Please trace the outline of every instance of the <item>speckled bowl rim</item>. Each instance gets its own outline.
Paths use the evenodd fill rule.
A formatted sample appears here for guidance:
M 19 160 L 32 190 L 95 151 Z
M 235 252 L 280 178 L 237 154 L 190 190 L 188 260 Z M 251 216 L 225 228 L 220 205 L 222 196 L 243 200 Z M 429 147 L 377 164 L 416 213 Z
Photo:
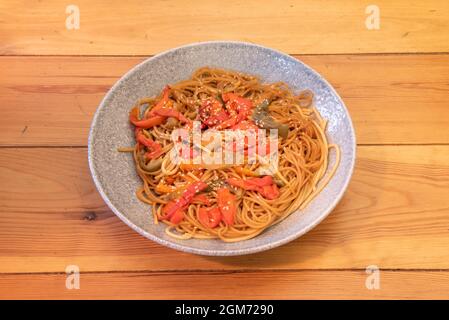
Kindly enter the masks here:
M 192 43 L 167 50 L 153 56 L 141 62 L 132 68 L 127 72 L 111 87 L 102 100 L 94 115 L 89 132 L 88 143 L 88 161 L 91 174 L 96 187 L 101 196 L 110 209 L 127 225 L 141 235 L 155 242 L 173 249 L 194 254 L 210 256 L 233 256 L 251 254 L 272 249 L 292 241 L 298 238 L 311 230 L 327 217 L 333 210 L 342 198 L 348 186 L 354 171 L 356 155 L 356 137 L 355 132 L 349 112 L 340 96 L 329 82 L 316 71 L 306 64 L 299 60 L 287 54 L 277 50 L 260 45 L 246 42 L 236 41 L 208 41 Z M 195 248 L 186 246 L 173 242 L 167 241 L 156 236 L 137 226 L 132 222 L 112 204 L 105 192 L 98 178 L 93 161 L 93 132 L 97 122 L 98 117 L 102 108 L 104 108 L 115 89 L 118 87 L 143 65 L 150 61 L 182 49 L 211 44 L 230 44 L 250 46 L 269 51 L 301 65 L 319 78 L 326 85 L 339 101 L 347 116 L 351 137 L 353 156 L 350 160 L 349 171 L 343 183 L 343 187 L 341 188 L 331 204 L 321 213 L 321 215 L 306 227 L 301 229 L 297 232 L 279 240 L 245 249 L 232 249 L 220 251 L 209 249 Z

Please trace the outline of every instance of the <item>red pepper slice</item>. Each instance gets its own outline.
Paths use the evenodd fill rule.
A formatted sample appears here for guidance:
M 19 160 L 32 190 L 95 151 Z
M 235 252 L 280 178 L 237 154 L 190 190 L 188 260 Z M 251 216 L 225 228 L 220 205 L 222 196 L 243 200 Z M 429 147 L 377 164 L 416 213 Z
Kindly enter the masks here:
M 163 209 L 162 207 L 162 212 L 164 215 L 162 219 L 163 220 L 169 220 L 180 208 L 175 200 L 173 200 L 164 205 Z
M 236 212 L 237 211 L 236 198 L 227 188 L 220 188 L 217 192 L 217 201 L 218 207 L 222 215 L 224 222 L 230 226 L 234 224 Z
M 247 190 L 255 190 L 254 186 L 250 187 L 244 182 L 248 180 L 244 180 L 233 178 L 229 178 L 225 181 L 228 183 L 233 186 Z
M 186 205 L 183 201 L 181 201 L 182 198 L 179 199 L 170 201 L 163 207 L 162 211 L 164 214 L 164 216 L 160 219 L 165 220 L 170 220 L 175 213 L 180 210 L 183 210 Z
M 233 101 L 237 103 L 237 104 L 241 106 L 245 106 L 249 108 L 253 108 L 253 104 L 251 100 L 244 98 L 234 93 L 228 92 L 230 93 L 224 93 L 222 94 L 222 98 L 224 102 Z
M 210 98 L 211 99 L 204 100 L 199 110 L 199 118 L 203 124 L 209 127 L 213 127 L 221 123 L 229 118 L 228 114 L 226 112 L 223 108 L 221 103 L 218 100 Z
M 197 193 L 205 189 L 208 185 L 201 181 L 196 181 L 188 186 L 181 196 L 181 197 L 166 204 L 163 209 L 163 213 L 165 213 L 164 219 L 170 219 L 177 211 L 181 209 L 185 209 L 192 201 L 196 193 Z
M 139 108 L 140 107 L 135 107 L 130 111 L 129 118 L 130 122 L 137 127 L 147 129 L 163 123 L 164 122 L 166 118 L 161 116 L 154 116 L 150 118 L 142 120 L 138 120 Z
M 262 194 L 262 196 L 265 198 L 271 200 L 275 199 L 279 197 L 279 190 L 276 184 L 272 184 L 272 185 L 260 187 L 263 189 L 258 191 Z
M 161 149 L 159 148 L 154 148 L 156 149 L 150 152 L 145 153 L 145 157 L 148 159 L 155 159 L 157 158 L 163 153 Z
M 252 178 L 244 181 L 248 185 L 260 186 L 260 187 L 272 185 L 273 184 L 273 180 L 271 176 L 265 176 L 261 178 Z
M 185 214 L 184 210 L 177 210 L 172 216 L 170 219 L 170 222 L 176 225 L 180 223 L 184 218 Z
M 199 194 L 193 197 L 192 202 L 195 202 L 203 204 L 207 206 L 210 204 L 210 199 L 203 193 L 204 194 Z
M 232 93 L 222 93 L 222 98 L 226 103 L 226 108 L 230 116 L 230 118 L 224 121 L 220 124 L 216 126 L 216 130 L 220 130 L 235 126 L 240 122 L 246 119 L 251 113 L 252 107 L 253 109 L 253 104 L 251 100 L 241 97 L 236 94 Z
M 183 123 L 187 123 L 191 121 L 191 120 L 186 118 L 183 114 L 174 109 L 170 108 L 162 108 L 155 111 L 154 112 L 157 116 L 168 117 L 172 117 L 177 119 Z
M 149 113 L 150 115 L 154 115 L 156 111 L 161 109 L 165 107 L 165 106 L 169 100 L 169 96 L 170 90 L 171 89 L 168 85 L 164 87 L 162 97 L 160 101 L 151 109 Z
M 249 116 L 254 106 L 251 100 L 242 97 L 236 94 L 232 93 L 226 93 L 222 94 L 222 99 L 226 102 L 226 106 L 229 112 L 231 113 L 233 112 L 238 114 L 238 120 L 240 121 L 244 119 Z
M 202 181 L 196 181 L 188 186 L 186 190 L 184 192 L 182 196 L 184 198 L 190 203 L 191 199 L 192 200 L 196 193 L 197 193 L 203 190 L 208 187 L 208 185 Z
M 163 218 L 169 219 L 170 222 L 174 224 L 179 224 L 183 219 L 185 215 L 184 210 L 177 208 L 176 207 L 176 202 L 174 201 L 170 201 L 172 202 L 167 203 L 162 210 L 162 211 L 165 215 L 165 217 Z M 169 218 L 167 215 L 167 213 L 172 210 L 175 210 L 171 215 Z
M 168 117 L 161 114 L 156 114 L 162 109 L 169 109 L 175 111 L 175 110 L 166 107 L 166 105 L 169 100 L 170 87 L 166 86 L 163 91 L 162 99 L 152 108 L 148 114 L 149 118 L 145 119 L 139 120 L 139 107 L 135 107 L 130 111 L 129 118 L 130 122 L 134 124 L 137 127 L 147 129 L 163 123 Z M 167 115 L 170 116 L 172 115 Z
M 159 109 L 165 106 L 169 99 L 170 86 L 166 86 L 163 91 L 163 96 L 161 100 L 153 107 L 149 114 L 151 118 L 139 120 L 139 107 L 135 107 L 130 111 L 129 118 L 130 122 L 134 124 L 137 128 L 138 127 L 146 129 L 160 124 L 164 122 L 166 118 L 162 116 L 155 116 L 154 111 Z
M 215 207 L 213 208 L 200 208 L 198 214 L 199 221 L 206 227 L 211 228 L 215 228 L 220 222 L 222 218 L 222 216 L 219 208 Z
M 148 138 L 142 133 L 140 129 L 139 129 L 137 130 L 136 131 L 136 138 L 137 142 L 143 145 L 148 148 L 148 152 L 145 154 L 146 158 L 151 159 L 157 158 L 158 157 L 163 153 L 161 145 L 159 143 L 152 140 Z
M 243 189 L 249 191 L 256 191 L 260 193 L 264 198 L 271 200 L 276 199 L 279 195 L 279 190 L 277 186 L 273 181 L 272 176 L 266 176 L 262 178 L 253 178 L 245 180 L 242 180 L 234 178 L 230 178 L 226 180 L 229 184 Z
M 230 184 L 234 186 L 242 188 L 246 190 L 258 190 L 259 187 L 270 185 L 273 183 L 272 180 L 271 176 L 267 176 L 263 178 L 253 178 L 245 180 L 242 180 L 234 178 L 228 178 L 226 181 Z

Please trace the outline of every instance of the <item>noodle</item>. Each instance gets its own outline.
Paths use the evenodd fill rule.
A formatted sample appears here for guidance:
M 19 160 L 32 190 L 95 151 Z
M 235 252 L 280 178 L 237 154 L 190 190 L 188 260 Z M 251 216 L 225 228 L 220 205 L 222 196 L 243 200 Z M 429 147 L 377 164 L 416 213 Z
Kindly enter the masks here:
M 294 211 L 304 208 L 325 186 L 334 174 L 340 162 L 340 152 L 337 145 L 328 143 L 325 133 L 326 122 L 312 105 L 313 93 L 307 90 L 295 95 L 284 82 L 264 84 L 257 77 L 231 71 L 204 67 L 196 71 L 190 79 L 171 85 L 160 97 L 140 99 L 130 115 L 130 119 L 136 126 L 136 145 L 132 148 L 120 148 L 121 152 L 132 152 L 137 172 L 144 184 L 135 192 L 138 199 L 151 205 L 155 223 L 163 222 L 167 225 L 166 234 L 179 239 L 208 239 L 217 238 L 227 242 L 234 242 L 253 238 L 269 227 L 281 221 Z M 263 169 L 271 163 L 258 155 L 256 163 L 246 162 L 240 165 L 195 166 L 174 162 L 170 155 L 175 146 L 170 136 L 175 128 L 181 128 L 191 121 L 204 118 L 201 111 L 205 104 L 219 101 L 226 93 L 231 93 L 256 106 L 269 100 L 268 112 L 271 118 L 277 125 L 286 127 L 288 131 L 278 142 L 279 161 L 277 167 L 268 179 L 259 173 Z M 179 208 L 170 212 L 170 206 L 176 206 L 192 184 L 207 183 L 209 188 L 199 191 Z M 222 205 L 219 199 L 225 194 L 232 199 L 231 207 L 235 208 L 231 223 L 225 210 L 232 210 Z M 204 211 L 215 209 L 219 221 L 213 220 L 214 216 L 208 216 L 211 220 L 204 222 Z M 326 175 L 331 148 L 335 150 L 335 163 Z M 263 187 L 247 187 L 248 181 L 268 181 Z M 232 116 L 228 108 L 229 102 L 220 101 L 225 113 L 220 113 L 228 118 Z M 258 124 L 253 113 L 242 121 Z M 161 116 L 160 107 L 172 110 L 170 115 Z M 167 212 L 175 213 L 177 221 L 167 216 Z M 202 145 L 197 145 L 195 149 L 210 152 Z M 230 195 L 222 192 L 223 187 L 231 191 Z M 217 129 L 225 121 L 217 121 Z M 144 121 L 157 123 L 141 125 Z M 197 195 L 207 196 L 200 199 Z

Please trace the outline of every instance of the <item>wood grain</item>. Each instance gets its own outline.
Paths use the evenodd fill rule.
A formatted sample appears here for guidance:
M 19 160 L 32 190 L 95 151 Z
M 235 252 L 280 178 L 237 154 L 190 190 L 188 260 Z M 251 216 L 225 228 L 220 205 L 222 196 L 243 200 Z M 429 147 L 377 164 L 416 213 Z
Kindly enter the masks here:
M 333 213 L 311 232 L 287 245 L 263 253 L 239 257 L 202 257 L 179 252 L 158 245 L 134 232 L 109 211 L 95 189 L 88 172 L 85 148 L 0 148 L 0 262 L 0 273 L 37 272 L 63 272 L 68 264 L 78 264 L 82 271 L 124 271 L 225 270 L 363 268 L 374 263 L 381 268 L 421 269 L 449 269 L 449 199 L 446 194 L 449 187 L 449 146 L 359 146 L 356 169 L 348 191 Z
M 0 18 L 2 29 L 0 36 L 0 54 L 13 55 L 149 55 L 174 47 L 193 42 L 209 40 L 237 40 L 253 42 L 279 49 L 292 54 L 366 53 L 443 52 L 449 52 L 449 3 L 444 0 L 412 1 L 395 1 L 379 0 L 375 2 L 380 11 L 380 30 L 368 30 L 365 24 L 368 15 L 365 11 L 370 3 L 351 0 L 334 2 L 290 0 L 281 4 L 276 0 L 262 1 L 253 0 L 247 1 L 229 0 L 224 6 L 221 0 L 205 0 L 195 1 L 195 5 L 182 0 L 166 1 L 97 1 L 79 0 L 75 3 L 80 9 L 80 30 L 66 30 L 66 4 L 56 0 L 46 1 L 23 1 L 2 1 L 0 5 Z
M 313 67 L 333 84 L 347 105 L 354 123 L 359 144 L 422 144 L 449 143 L 449 111 L 447 99 L 447 93 L 449 89 L 449 55 L 383 55 L 295 56 Z M 9 146 L 85 146 L 92 116 L 105 93 L 126 71 L 144 59 L 139 57 L 1 57 L 0 66 L 3 75 L 0 79 L 0 145 Z
M 199 0 L 194 4 L 180 0 L 129 1 L 77 0 L 81 21 L 79 30 L 66 30 L 66 4 L 56 0 L 0 1 L 0 299 L 79 299 L 84 298 L 223 299 L 355 299 L 449 299 L 449 117 L 449 2 L 445 0 L 413 1 L 375 1 L 380 10 L 380 30 L 368 30 L 365 25 L 367 1 L 347 0 L 336 2 L 290 0 L 281 4 L 277 1 L 239 1 Z M 87 134 L 95 110 L 108 89 L 129 69 L 149 56 L 179 45 L 207 40 L 238 40 L 252 42 L 282 50 L 309 64 L 333 84 L 345 102 L 353 119 L 359 144 L 356 170 L 346 195 L 329 217 L 308 234 L 284 246 L 262 253 L 239 257 L 202 257 L 174 251 L 144 238 L 127 227 L 108 209 L 94 187 L 87 168 Z M 73 263 L 81 268 L 81 290 L 66 290 L 65 268 Z M 371 264 L 381 267 L 380 290 L 367 290 L 365 268 Z
M 0 299 L 149 299 L 295 299 L 445 299 L 449 298 L 449 271 L 418 272 L 414 271 L 380 271 L 380 288 L 376 290 L 368 290 L 365 285 L 367 275 L 364 270 L 340 271 L 313 271 L 304 271 L 228 272 L 162 273 L 110 273 L 80 274 L 80 290 L 65 288 L 66 274 L 44 274 L 0 275 Z

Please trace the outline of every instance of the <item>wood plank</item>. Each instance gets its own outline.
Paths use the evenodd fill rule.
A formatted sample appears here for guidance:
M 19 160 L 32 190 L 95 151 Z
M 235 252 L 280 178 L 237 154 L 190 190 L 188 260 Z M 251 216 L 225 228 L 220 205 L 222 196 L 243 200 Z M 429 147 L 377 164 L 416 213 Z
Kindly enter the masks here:
M 374 264 L 382 268 L 406 268 L 449 269 L 449 199 L 447 195 L 449 184 L 449 146 L 363 146 L 358 148 L 358 158 L 355 172 L 346 195 L 331 215 L 310 233 L 284 246 L 262 253 L 239 257 L 206 257 L 190 255 L 160 246 L 134 232 L 111 213 L 95 190 L 88 172 L 85 148 L 0 148 L 0 251 L 0 273 L 37 272 L 63 272 L 68 264 L 78 264 L 82 271 L 132 271 L 207 270 L 301 269 L 362 268 Z
M 255 42 L 291 53 L 325 53 L 445 52 L 449 52 L 449 3 L 444 0 L 412 1 L 395 1 L 379 0 L 375 2 L 380 11 L 380 30 L 369 30 L 364 23 L 368 16 L 365 12 L 370 3 L 353 0 L 334 2 L 323 0 L 310 2 L 291 0 L 281 5 L 275 0 L 261 2 L 256 0 L 245 1 L 231 0 L 224 5 L 220 0 L 197 0 L 194 5 L 183 0 L 169 1 L 158 0 L 149 2 L 135 1 L 120 2 L 77 0 L 76 4 L 80 11 L 80 28 L 76 30 L 66 30 L 66 4 L 56 0 L 46 1 L 23 1 L 2 1 L 0 7 L 2 30 L 0 34 L 0 54 L 15 55 L 87 55 L 149 55 L 174 47 L 192 42 L 212 40 L 237 40 Z
M 447 100 L 447 93 L 449 89 L 449 55 L 382 55 L 304 56 L 296 56 L 317 70 L 333 84 L 348 106 L 355 125 L 358 143 L 363 144 L 414 144 L 449 143 L 449 111 Z M 137 57 L 1 57 L 0 68 L 4 74 L 0 79 L 0 145 L 85 146 L 92 116 L 105 93 L 120 76 L 144 58 Z
M 305 271 L 295 272 L 287 271 L 247 272 L 231 273 L 227 272 L 166 274 L 162 273 L 118 273 L 80 274 L 80 289 L 67 290 L 65 286 L 66 274 L 46 274 L 0 275 L 0 299 L 170 299 L 301 299 L 449 299 L 449 271 L 420 272 L 414 271 L 380 271 L 380 289 L 368 290 L 365 284 L 368 275 L 362 270 L 353 271 Z

